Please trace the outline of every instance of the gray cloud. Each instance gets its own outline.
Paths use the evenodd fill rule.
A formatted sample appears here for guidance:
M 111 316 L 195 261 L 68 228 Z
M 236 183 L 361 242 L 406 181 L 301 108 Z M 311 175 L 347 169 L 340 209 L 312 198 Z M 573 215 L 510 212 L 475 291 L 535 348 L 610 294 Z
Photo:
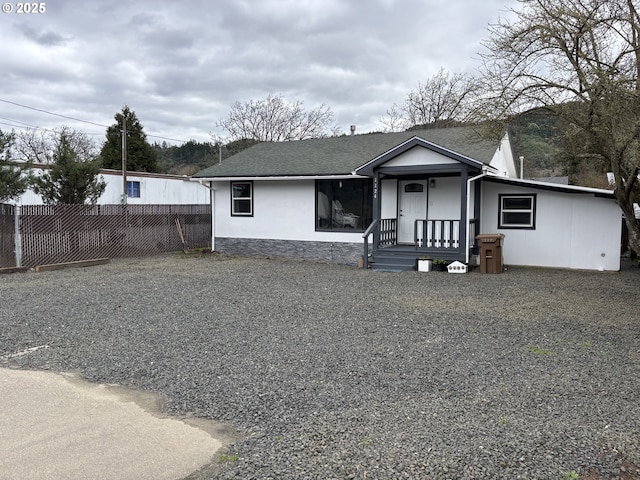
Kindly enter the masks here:
M 392 104 L 401 102 L 410 90 L 443 67 L 452 72 L 472 71 L 479 63 L 474 58 L 487 34 L 487 23 L 497 20 L 505 6 L 515 6 L 518 0 L 445 0 L 390 0 L 368 1 L 330 0 L 192 0 L 184 2 L 141 0 L 126 4 L 101 0 L 81 6 L 70 0 L 48 4 L 45 14 L 9 19 L 4 15 L 5 28 L 0 29 L 0 40 L 7 54 L 0 56 L 1 99 L 108 125 L 113 122 L 113 116 L 126 103 L 135 111 L 148 134 L 172 138 L 208 140 L 217 120 L 225 117 L 232 102 L 264 98 L 269 94 L 282 94 L 290 101 L 301 100 L 308 109 L 324 104 L 333 110 L 336 122 L 347 132 L 350 124 L 357 123 L 359 133 L 382 128 L 378 120 Z M 0 116 L 44 127 L 53 127 L 72 123 L 64 119 L 0 102 Z M 100 127 L 81 124 L 72 125 L 100 136 Z

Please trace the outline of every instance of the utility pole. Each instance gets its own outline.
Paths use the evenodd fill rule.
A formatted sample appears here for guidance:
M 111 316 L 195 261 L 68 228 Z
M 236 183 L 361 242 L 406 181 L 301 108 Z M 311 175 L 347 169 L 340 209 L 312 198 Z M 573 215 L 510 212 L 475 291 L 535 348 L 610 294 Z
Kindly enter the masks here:
M 123 112 L 122 133 L 122 169 L 123 185 L 122 204 L 127 205 L 127 177 L 126 173 L 127 163 L 127 144 L 126 139 L 127 135 L 126 122 L 126 117 Z

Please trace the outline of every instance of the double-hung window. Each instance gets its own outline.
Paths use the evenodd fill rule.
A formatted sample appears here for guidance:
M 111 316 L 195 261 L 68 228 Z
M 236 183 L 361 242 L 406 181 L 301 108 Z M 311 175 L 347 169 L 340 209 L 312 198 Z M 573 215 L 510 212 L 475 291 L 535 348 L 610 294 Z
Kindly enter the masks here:
M 231 182 L 231 216 L 253 216 L 253 183 L 250 181 L 244 181 L 242 182 Z
M 521 195 L 511 194 L 503 194 L 499 196 L 499 217 L 498 224 L 499 228 L 511 229 L 509 228 L 535 229 L 536 199 L 536 194 Z

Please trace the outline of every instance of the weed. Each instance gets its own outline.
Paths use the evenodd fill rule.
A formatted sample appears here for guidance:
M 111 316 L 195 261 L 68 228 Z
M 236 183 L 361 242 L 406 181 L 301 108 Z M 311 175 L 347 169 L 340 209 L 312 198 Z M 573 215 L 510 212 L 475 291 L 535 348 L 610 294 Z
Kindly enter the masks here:
M 535 354 L 544 355 L 550 355 L 552 351 L 545 349 L 541 348 L 537 346 L 529 346 L 527 347 L 529 351 Z
M 218 459 L 218 463 L 232 463 L 238 460 L 239 459 L 238 455 L 234 454 L 221 454 Z
M 572 472 L 568 472 L 564 473 L 560 479 L 561 480 L 579 480 L 579 478 L 580 478 L 578 473 L 574 471 L 570 471 Z
M 368 437 L 364 437 L 359 441 L 359 445 L 363 447 L 366 446 L 371 445 L 372 443 L 372 442 Z

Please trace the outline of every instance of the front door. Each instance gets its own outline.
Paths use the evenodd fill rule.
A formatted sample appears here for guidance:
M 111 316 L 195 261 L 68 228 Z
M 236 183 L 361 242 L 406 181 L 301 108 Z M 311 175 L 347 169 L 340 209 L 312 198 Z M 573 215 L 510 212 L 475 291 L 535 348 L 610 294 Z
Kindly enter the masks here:
M 398 181 L 399 194 L 398 203 L 398 224 L 397 241 L 401 244 L 414 244 L 414 236 L 415 220 L 427 219 L 427 192 L 428 180 L 414 180 L 410 181 Z

